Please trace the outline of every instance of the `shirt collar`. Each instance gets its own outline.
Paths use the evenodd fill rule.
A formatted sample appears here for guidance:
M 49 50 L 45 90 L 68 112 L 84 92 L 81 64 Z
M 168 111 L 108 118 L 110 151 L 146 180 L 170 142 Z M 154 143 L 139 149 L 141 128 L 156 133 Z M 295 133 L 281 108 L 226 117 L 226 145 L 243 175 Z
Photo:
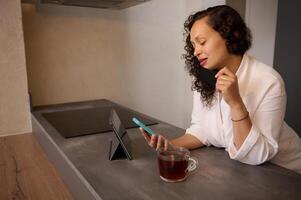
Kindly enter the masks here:
M 242 74 L 244 70 L 244 69 L 246 66 L 248 62 L 249 58 L 249 56 L 245 53 L 243 56 L 242 60 L 237 71 L 236 70 L 236 75 L 238 79 Z

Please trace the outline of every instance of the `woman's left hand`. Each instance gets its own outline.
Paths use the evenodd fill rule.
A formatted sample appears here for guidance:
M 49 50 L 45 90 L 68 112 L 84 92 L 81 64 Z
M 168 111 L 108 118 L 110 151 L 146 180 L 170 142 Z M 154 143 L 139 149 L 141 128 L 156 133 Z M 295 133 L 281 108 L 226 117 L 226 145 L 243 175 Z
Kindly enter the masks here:
M 235 74 L 226 67 L 222 68 L 215 76 L 217 79 L 216 85 L 216 89 L 217 91 L 222 93 L 225 101 L 231 107 L 238 105 L 240 105 L 242 102 L 239 92 L 239 90 L 237 78 Z

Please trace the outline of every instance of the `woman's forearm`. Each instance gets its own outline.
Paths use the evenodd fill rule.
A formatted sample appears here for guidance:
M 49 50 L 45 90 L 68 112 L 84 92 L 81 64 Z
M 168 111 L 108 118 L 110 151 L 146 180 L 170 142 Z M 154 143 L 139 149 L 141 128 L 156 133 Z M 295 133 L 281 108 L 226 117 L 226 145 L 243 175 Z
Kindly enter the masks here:
M 232 122 L 233 128 L 233 139 L 234 144 L 237 149 L 238 150 L 244 142 L 250 131 L 252 126 L 252 123 L 250 119 L 249 114 L 244 104 L 242 103 L 239 104 L 239 105 L 231 107 Z
M 194 136 L 190 134 L 186 134 L 178 138 L 171 140 L 170 143 L 175 146 L 188 148 L 189 149 L 194 149 L 204 146 L 204 144 L 198 139 Z

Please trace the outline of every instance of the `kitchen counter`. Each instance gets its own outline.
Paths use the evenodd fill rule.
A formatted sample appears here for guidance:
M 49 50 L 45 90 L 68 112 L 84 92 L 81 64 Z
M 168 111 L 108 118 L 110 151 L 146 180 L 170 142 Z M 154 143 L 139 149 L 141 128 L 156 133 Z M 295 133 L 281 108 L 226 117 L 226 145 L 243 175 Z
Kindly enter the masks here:
M 97 107 L 115 105 L 112 101 L 104 100 L 99 100 L 39 107 L 32 112 L 33 133 L 59 172 L 62 178 L 76 199 L 115 199 L 132 199 L 152 199 L 161 200 L 172 199 L 176 200 L 193 199 L 301 199 L 301 175 L 297 173 L 270 163 L 266 163 L 259 166 L 250 166 L 230 159 L 225 150 L 212 147 L 206 147 L 191 151 L 192 156 L 197 158 L 199 163 L 198 168 L 189 175 L 186 181 L 178 183 L 164 183 L 159 176 L 155 151 L 149 147 L 137 128 L 128 129 L 127 131 L 132 144 L 132 152 L 133 160 L 123 159 L 110 161 L 108 157 L 110 140 L 114 132 L 109 132 L 65 139 L 60 134 L 41 114 L 52 112 L 75 109 L 95 108 Z M 155 125 L 150 126 L 154 131 L 160 133 L 169 138 L 174 138 L 184 134 L 184 130 L 162 122 Z

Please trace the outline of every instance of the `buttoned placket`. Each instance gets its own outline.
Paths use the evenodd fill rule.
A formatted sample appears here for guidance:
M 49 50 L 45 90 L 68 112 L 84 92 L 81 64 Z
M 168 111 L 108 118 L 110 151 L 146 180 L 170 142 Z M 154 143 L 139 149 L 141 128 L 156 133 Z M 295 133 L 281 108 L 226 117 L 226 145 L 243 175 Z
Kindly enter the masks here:
M 220 136 L 223 141 L 223 146 L 227 147 L 226 143 L 225 134 L 225 126 L 224 128 L 225 123 L 223 118 L 223 114 L 222 109 L 223 111 L 222 100 L 222 94 L 218 92 L 218 103 L 217 101 L 218 105 L 218 111 L 219 115 L 218 119 L 221 126 L 220 125 L 221 129 L 221 136 Z

